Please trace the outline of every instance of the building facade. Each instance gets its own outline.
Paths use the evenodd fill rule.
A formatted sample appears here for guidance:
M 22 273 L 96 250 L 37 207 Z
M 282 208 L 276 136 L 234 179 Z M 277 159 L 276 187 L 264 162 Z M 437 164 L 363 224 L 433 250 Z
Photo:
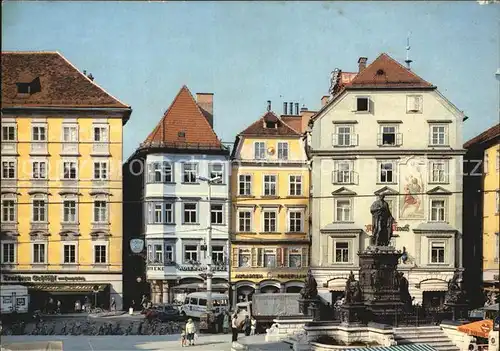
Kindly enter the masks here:
M 469 229 L 471 238 L 475 239 L 474 245 L 469 246 L 474 248 L 473 253 L 477 251 L 481 255 L 473 254 L 474 260 L 469 259 L 469 265 L 475 268 L 479 263 L 480 269 L 475 269 L 476 276 L 471 278 L 476 289 L 480 287 L 486 293 L 492 292 L 500 295 L 499 275 L 500 217 L 500 123 L 475 137 L 463 145 L 467 150 L 466 159 L 468 168 L 464 175 L 464 196 L 468 200 L 463 205 L 473 209 L 470 215 L 464 215 L 464 221 Z M 484 301 L 478 301 L 479 305 Z M 484 296 L 478 293 L 481 298 Z
M 271 111 L 269 102 L 268 111 L 254 123 L 237 136 L 232 155 L 231 197 L 232 201 L 231 240 L 231 274 L 232 300 L 233 304 L 243 300 L 250 300 L 253 293 L 299 292 L 302 287 L 309 263 L 309 168 L 302 134 L 303 122 L 313 113 L 303 110 L 299 116 L 298 103 L 288 114 L 279 117 Z
M 360 267 L 357 253 L 369 247 L 372 225 L 370 206 L 379 194 L 384 194 L 396 222 L 391 245 L 405 253 L 398 268 L 409 280 L 410 292 L 417 302 L 438 307 L 443 301 L 448 282 L 456 269 L 462 268 L 462 184 L 461 167 L 464 152 L 462 148 L 462 131 L 463 113 L 439 93 L 435 86 L 425 81 L 384 53 L 367 66 L 367 58 L 360 58 L 358 72 L 334 71 L 330 94 L 322 100 L 324 105 L 310 123 L 309 148 L 312 165 L 312 247 L 311 262 L 314 274 L 323 293 L 335 299 L 342 295 L 347 277 L 352 270 L 356 275 Z
M 137 184 L 142 190 L 125 189 L 140 196 L 142 223 L 142 231 L 127 237 L 145 237 L 146 278 L 151 288 L 151 298 L 154 303 L 182 301 L 187 293 L 206 289 L 205 274 L 208 264 L 212 264 L 213 278 L 212 290 L 220 292 L 228 292 L 228 263 L 229 183 L 229 149 L 223 146 L 213 130 L 213 94 L 197 94 L 196 101 L 187 87 L 183 86 L 159 123 L 128 161 L 125 168 L 133 167 L 135 163 L 143 165 L 143 171 L 136 175 L 127 175 L 127 179 L 137 177 Z M 207 258 L 208 233 L 211 229 L 211 262 Z M 131 211 L 126 211 L 126 215 L 139 209 L 132 205 Z
M 57 52 L 2 52 L 2 170 L 1 195 L 2 199 L 1 246 L 1 284 L 26 284 L 30 289 L 30 303 L 33 308 L 45 308 L 49 297 L 62 301 L 62 309 L 72 310 L 77 299 L 83 302 L 85 297 L 100 306 L 109 307 L 110 299 L 115 298 L 117 308 L 122 308 L 122 180 L 121 176 L 123 127 L 131 115 L 131 108 L 110 95 Z

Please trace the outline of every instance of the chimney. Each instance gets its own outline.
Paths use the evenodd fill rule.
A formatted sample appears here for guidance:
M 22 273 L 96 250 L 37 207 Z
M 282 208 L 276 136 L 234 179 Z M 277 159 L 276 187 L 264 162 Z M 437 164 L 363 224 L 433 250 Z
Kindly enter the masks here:
M 287 102 L 284 102 L 283 105 L 283 115 L 286 115 L 287 113 Z
M 310 120 L 316 113 L 315 111 L 309 111 L 304 105 L 301 110 L 301 130 L 302 132 L 306 131 Z
M 267 111 L 270 112 L 271 110 L 271 102 L 269 99 L 267 102 Z
M 94 79 L 94 78 L 92 74 L 93 73 L 89 73 L 88 77 L 92 82 Z
M 299 115 L 299 103 L 295 103 L 295 115 Z
M 322 107 L 326 105 L 328 103 L 330 96 L 328 95 L 326 95 L 321 98 L 321 103 Z
M 367 58 L 365 57 L 360 57 L 358 60 L 358 72 L 362 72 L 366 67 L 367 62 Z
M 202 109 L 204 115 L 207 120 L 213 129 L 213 93 L 196 93 L 196 98 L 198 106 Z
M 293 115 L 293 102 L 289 102 L 289 115 Z
M 303 105 L 300 110 L 301 113 L 309 110 L 308 109 L 305 105 L 304 105 Z

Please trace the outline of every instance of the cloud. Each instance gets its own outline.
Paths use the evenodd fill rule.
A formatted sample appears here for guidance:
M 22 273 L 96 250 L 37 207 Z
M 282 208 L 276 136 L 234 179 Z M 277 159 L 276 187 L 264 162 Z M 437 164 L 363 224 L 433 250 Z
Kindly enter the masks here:
M 496 3 L 500 3 L 500 0 L 477 0 L 477 2 L 481 5 L 488 5 Z

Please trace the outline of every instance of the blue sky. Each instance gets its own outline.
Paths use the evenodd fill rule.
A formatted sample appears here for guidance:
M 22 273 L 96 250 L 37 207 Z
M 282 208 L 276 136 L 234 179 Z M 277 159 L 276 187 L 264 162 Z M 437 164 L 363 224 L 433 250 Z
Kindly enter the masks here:
M 405 58 L 406 35 L 411 31 L 411 47 L 412 69 L 423 78 L 438 86 L 439 90 L 470 118 L 465 125 L 464 136 L 467 140 L 498 122 L 499 88 L 495 75 L 499 62 L 499 4 L 479 5 L 476 1 L 344 2 L 174 2 L 163 3 L 132 2 L 6 2 L 2 4 L 2 50 L 58 50 L 81 70 L 85 69 L 93 74 L 97 83 L 134 109 L 131 119 L 125 127 L 124 158 L 128 157 L 155 126 L 182 85 L 186 84 L 192 92 L 214 92 L 215 130 L 223 141 L 232 142 L 236 134 L 259 117 L 265 110 L 267 100 L 272 100 L 275 112 L 282 112 L 282 101 L 295 101 L 313 110 L 320 108 L 320 97 L 328 92 L 330 72 L 337 67 L 347 71 L 355 71 L 359 56 L 368 56 L 369 63 L 384 51 L 402 63 Z

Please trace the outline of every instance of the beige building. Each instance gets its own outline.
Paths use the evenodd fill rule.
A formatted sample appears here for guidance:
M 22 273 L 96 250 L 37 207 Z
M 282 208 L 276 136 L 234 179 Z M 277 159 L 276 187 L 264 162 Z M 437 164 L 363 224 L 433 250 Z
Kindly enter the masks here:
M 347 276 L 351 270 L 356 274 L 359 269 L 358 252 L 370 246 L 371 222 L 370 206 L 378 194 L 385 194 L 396 222 L 392 245 L 404 252 L 399 268 L 409 280 L 410 292 L 417 302 L 437 306 L 443 302 L 448 280 L 452 277 L 455 269 L 461 267 L 462 201 L 462 181 L 461 166 L 463 157 L 462 124 L 464 115 L 433 86 L 387 55 L 383 54 L 366 67 L 366 58 L 359 58 L 359 71 L 350 73 L 337 70 L 333 73 L 330 95 L 323 98 L 323 107 L 312 120 L 309 137 L 310 155 L 312 162 L 312 245 L 311 264 L 314 274 L 323 293 L 331 292 L 334 299 L 342 294 Z

